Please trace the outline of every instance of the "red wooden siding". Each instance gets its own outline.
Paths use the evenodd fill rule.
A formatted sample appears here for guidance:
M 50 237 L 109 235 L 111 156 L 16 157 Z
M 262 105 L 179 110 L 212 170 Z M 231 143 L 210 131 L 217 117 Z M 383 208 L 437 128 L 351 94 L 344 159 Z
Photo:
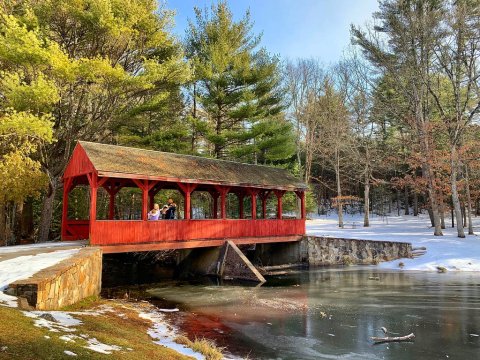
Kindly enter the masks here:
M 82 175 L 93 172 L 96 172 L 92 163 L 89 159 L 81 145 L 77 144 L 73 152 L 69 162 L 64 172 L 63 178 Z
M 72 240 L 87 239 L 89 236 L 89 220 L 77 220 L 67 219 L 64 225 L 65 228 L 61 230 L 63 230 L 62 239 L 67 240 Z
M 114 245 L 148 243 L 212 239 L 219 239 L 284 236 L 289 235 L 303 235 L 305 231 L 305 219 L 273 220 L 246 220 L 221 219 L 217 220 L 178 220 L 138 221 L 96 221 L 91 224 L 90 235 L 90 245 Z

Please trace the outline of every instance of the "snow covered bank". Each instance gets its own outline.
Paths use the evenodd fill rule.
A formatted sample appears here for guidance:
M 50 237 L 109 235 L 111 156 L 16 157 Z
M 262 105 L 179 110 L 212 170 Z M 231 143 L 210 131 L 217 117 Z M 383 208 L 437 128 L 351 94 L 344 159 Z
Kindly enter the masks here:
M 35 250 L 40 250 L 48 248 L 56 248 L 60 249 L 63 247 L 71 247 L 73 246 L 78 247 L 86 245 L 86 241 L 61 241 L 59 242 L 51 242 L 31 244 L 26 245 L 4 246 L 0 247 L 0 255 L 3 254 L 19 253 L 19 252 Z
M 175 340 L 178 335 L 178 332 L 165 322 L 163 315 L 159 311 L 149 310 L 151 311 L 143 312 L 139 312 L 139 317 L 148 320 L 152 322 L 152 327 L 148 331 L 148 335 L 153 339 L 156 344 L 162 345 L 169 348 L 174 350 L 184 355 L 189 356 L 197 360 L 204 360 L 205 356 L 197 352 L 196 352 L 182 344 L 178 344 Z
M 39 271 L 54 265 L 78 253 L 79 249 L 73 249 L 69 250 L 62 250 L 46 253 L 42 253 L 34 255 L 19 256 L 8 260 L 0 261 L 0 303 L 12 307 L 17 307 L 17 298 L 3 293 L 3 291 L 7 286 L 15 281 L 29 278 Z
M 450 271 L 480 271 L 480 238 L 475 235 L 461 239 L 456 237 L 456 229 L 448 227 L 443 232 L 445 236 L 439 237 L 433 236 L 433 231 L 427 214 L 418 217 L 404 216 L 372 217 L 369 228 L 363 228 L 363 218 L 359 216 L 352 216 L 346 215 L 344 221 L 345 225 L 343 229 L 338 228 L 338 220 L 336 215 L 307 221 L 306 226 L 308 235 L 354 239 L 411 242 L 413 247 L 426 247 L 427 251 L 425 255 L 414 259 L 405 259 L 382 263 L 377 266 L 383 269 L 400 269 L 399 265 L 401 261 L 404 265 L 403 270 L 437 271 L 438 266 L 444 267 Z M 476 227 L 480 224 L 480 217 L 473 220 Z

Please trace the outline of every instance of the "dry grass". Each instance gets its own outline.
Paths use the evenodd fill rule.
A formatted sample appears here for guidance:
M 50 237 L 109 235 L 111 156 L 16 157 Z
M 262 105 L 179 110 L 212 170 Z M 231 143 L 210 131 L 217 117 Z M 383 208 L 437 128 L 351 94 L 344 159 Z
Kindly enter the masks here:
M 223 358 L 222 349 L 217 347 L 211 340 L 205 339 L 196 339 L 192 341 L 185 336 L 182 335 L 175 338 L 175 342 L 186 346 L 197 352 L 201 353 L 205 356 L 206 360 L 220 360 Z
M 107 304 L 112 307 L 114 311 L 105 313 L 99 316 L 85 315 L 74 315 L 84 323 L 76 327 L 75 335 L 86 334 L 91 338 L 95 338 L 102 343 L 120 346 L 122 350 L 113 352 L 110 356 L 84 348 L 86 341 L 82 339 L 75 339 L 75 342 L 65 342 L 58 337 L 66 334 L 61 332 L 50 332 L 47 328 L 34 327 L 34 320 L 25 316 L 19 310 L 0 306 L 0 359 L 19 359 L 26 360 L 49 359 L 127 359 L 131 360 L 146 359 L 178 360 L 191 359 L 165 347 L 153 343 L 147 332 L 152 323 L 138 317 L 138 313 L 131 309 L 125 308 L 120 304 L 92 298 L 69 308 L 71 310 L 90 309 L 96 306 Z M 65 354 L 65 349 L 75 353 L 78 357 L 73 357 Z

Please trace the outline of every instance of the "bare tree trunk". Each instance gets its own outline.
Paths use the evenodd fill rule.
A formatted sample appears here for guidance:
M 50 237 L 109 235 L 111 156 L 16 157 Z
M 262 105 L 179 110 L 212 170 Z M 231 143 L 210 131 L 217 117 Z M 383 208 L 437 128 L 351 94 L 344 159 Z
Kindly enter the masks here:
M 452 145 L 450 155 L 450 166 L 451 174 L 450 178 L 451 184 L 452 200 L 454 211 L 457 223 L 457 234 L 459 238 L 465 238 L 464 230 L 462 224 L 462 215 L 459 198 L 458 190 L 457 185 L 458 163 L 456 147 L 455 145 Z
M 22 230 L 23 210 L 24 206 L 23 205 L 23 201 L 20 202 L 15 204 L 14 209 L 15 214 L 14 218 L 13 231 L 13 243 L 16 244 L 20 244 L 22 237 Z
M 472 204 L 470 191 L 469 174 L 468 166 L 466 164 L 465 166 L 465 178 L 466 184 L 465 188 L 466 194 L 467 203 L 468 215 L 468 234 L 470 235 L 474 235 L 472 219 Z
M 410 214 L 409 209 L 409 195 L 408 186 L 405 186 L 404 191 L 404 196 L 405 210 L 404 214 L 407 215 L 409 215 Z
M 440 211 L 441 228 L 441 229 L 445 229 L 446 228 L 445 221 L 445 217 L 443 207 Z
M 422 167 L 423 173 L 425 174 L 427 181 L 427 185 L 428 195 L 430 202 L 431 209 L 430 207 L 432 225 L 434 228 L 434 236 L 442 236 L 443 234 L 441 230 L 441 226 L 439 213 L 434 182 L 433 175 L 430 165 L 428 163 L 424 163 Z
M 27 198 L 27 199 L 24 204 L 23 208 L 22 219 L 21 234 L 22 238 L 27 239 L 31 239 L 33 234 L 34 227 L 33 220 L 34 222 L 33 209 L 33 201 L 31 198 Z
M 418 195 L 416 191 L 414 191 L 413 198 L 413 214 L 415 217 L 418 216 Z
M 434 221 L 433 212 L 431 208 L 428 208 L 428 212 L 429 218 L 431 222 L 431 226 L 434 227 L 435 225 L 434 226 Z
M 7 245 L 6 232 L 6 225 L 7 227 L 6 218 L 6 204 L 2 202 L 0 202 L 0 246 Z
M 338 215 L 339 227 L 342 228 L 344 227 L 343 216 L 343 206 L 341 197 L 342 197 L 341 187 L 340 174 L 340 164 L 339 153 L 338 149 L 335 149 L 336 162 L 334 163 L 336 164 L 335 169 L 337 186 L 338 210 Z
M 450 227 L 454 228 L 455 226 L 455 216 L 453 208 L 453 205 L 451 208 L 451 222 L 452 226 Z
M 365 176 L 364 193 L 364 227 L 369 227 L 369 210 L 370 206 L 369 199 L 370 186 L 369 177 L 368 171 L 367 171 Z
M 50 231 L 53 215 L 55 194 L 58 186 L 58 179 L 54 177 L 50 177 L 49 189 L 45 195 L 43 203 L 41 218 L 39 226 L 39 231 L 38 235 L 37 242 L 44 242 L 48 241 L 49 237 Z
M 463 227 L 464 229 L 467 225 L 467 221 L 466 212 L 465 203 L 464 205 L 463 203 L 461 208 L 463 221 L 462 222 Z
M 400 202 L 400 191 L 397 187 L 396 194 L 396 202 L 397 212 L 397 216 L 400 216 L 401 209 Z
M 445 206 L 444 202 L 443 197 L 441 197 L 439 202 L 440 204 L 440 212 L 441 224 L 441 228 L 444 229 L 446 228 L 445 223 Z

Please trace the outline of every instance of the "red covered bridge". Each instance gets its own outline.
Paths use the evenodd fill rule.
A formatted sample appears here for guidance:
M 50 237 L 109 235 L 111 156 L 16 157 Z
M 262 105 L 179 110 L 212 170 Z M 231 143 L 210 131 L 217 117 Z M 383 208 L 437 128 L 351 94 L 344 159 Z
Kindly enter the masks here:
M 91 245 L 101 246 L 106 253 L 113 252 L 141 251 L 190 248 L 222 245 L 227 239 L 239 244 L 294 241 L 299 240 L 305 232 L 305 197 L 306 185 L 294 177 L 286 170 L 264 166 L 252 165 L 214 159 L 80 141 L 76 146 L 65 171 L 63 179 L 64 184 L 62 222 L 62 240 L 89 239 Z M 147 221 L 147 213 L 153 206 L 155 194 L 164 189 L 176 189 L 184 196 L 183 211 L 178 220 Z M 141 220 L 116 220 L 115 203 L 117 192 L 124 187 L 135 187 L 141 189 L 142 199 Z M 69 219 L 69 193 L 78 185 L 90 186 L 90 203 L 88 219 Z M 191 194 L 197 191 L 208 192 L 214 201 L 211 219 L 192 219 Z M 283 215 L 282 200 L 286 191 L 293 191 L 299 199 L 301 205 L 296 217 L 286 219 Z M 109 208 L 106 220 L 97 220 L 97 191 L 103 187 L 109 193 Z M 234 193 L 238 198 L 238 219 L 227 219 L 226 202 L 228 193 Z M 276 215 L 274 219 L 267 219 L 266 198 L 273 193 L 276 197 Z M 257 201 L 262 205 L 257 217 Z M 245 214 L 245 204 L 248 204 L 249 214 Z

